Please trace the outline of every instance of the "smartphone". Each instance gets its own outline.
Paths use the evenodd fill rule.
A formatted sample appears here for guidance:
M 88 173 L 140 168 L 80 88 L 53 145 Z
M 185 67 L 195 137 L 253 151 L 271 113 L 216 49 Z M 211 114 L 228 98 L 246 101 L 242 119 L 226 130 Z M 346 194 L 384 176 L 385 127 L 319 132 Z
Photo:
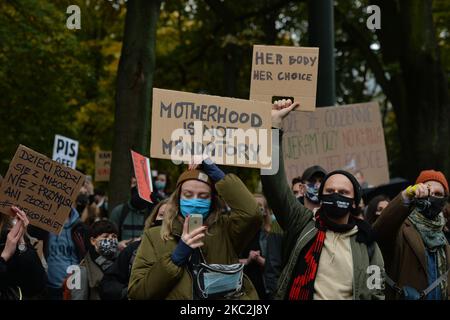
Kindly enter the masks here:
M 203 225 L 203 216 L 200 214 L 192 214 L 189 216 L 189 220 L 188 231 L 189 233 Z

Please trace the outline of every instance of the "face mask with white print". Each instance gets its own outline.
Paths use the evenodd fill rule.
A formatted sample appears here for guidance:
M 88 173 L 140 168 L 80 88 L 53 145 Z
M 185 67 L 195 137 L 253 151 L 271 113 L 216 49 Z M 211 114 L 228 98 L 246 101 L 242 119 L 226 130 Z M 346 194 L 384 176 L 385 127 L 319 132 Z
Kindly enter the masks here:
M 319 196 L 319 187 L 316 187 L 315 184 L 306 184 L 306 189 L 305 196 L 306 196 L 308 200 L 315 204 L 316 204 L 320 203 Z
M 110 259 L 114 258 L 118 251 L 118 242 L 117 238 L 112 238 L 114 239 L 107 238 L 109 239 L 103 239 L 98 242 L 98 253 L 102 256 L 108 259 Z

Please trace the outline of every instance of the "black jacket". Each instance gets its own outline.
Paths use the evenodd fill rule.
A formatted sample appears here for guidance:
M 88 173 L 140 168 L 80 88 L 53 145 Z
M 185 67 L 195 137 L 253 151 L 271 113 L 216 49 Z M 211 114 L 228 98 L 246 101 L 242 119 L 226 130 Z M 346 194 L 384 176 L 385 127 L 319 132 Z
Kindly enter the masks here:
M 37 295 L 43 292 L 46 286 L 47 276 L 45 271 L 35 249 L 31 246 L 27 245 L 27 250 L 21 254 L 18 249 L 13 256 L 6 263 L 4 259 L 0 258 L 0 291 L 4 291 L 9 287 L 20 287 L 22 293 L 25 298 L 29 298 Z M 0 240 L 0 252 L 2 252 L 5 245 L 8 232 L 5 230 L 1 233 Z
M 265 278 L 266 289 L 269 299 L 273 299 L 277 286 L 278 280 L 282 270 L 282 248 L 283 234 L 277 233 L 270 233 L 267 240 L 267 256 L 265 262 L 264 274 Z
M 102 300 L 127 300 L 127 290 L 130 277 L 132 264 L 138 248 L 141 242 L 142 241 L 135 241 L 127 246 L 119 255 L 115 262 L 109 269 L 105 271 L 103 278 L 100 284 L 100 296 Z

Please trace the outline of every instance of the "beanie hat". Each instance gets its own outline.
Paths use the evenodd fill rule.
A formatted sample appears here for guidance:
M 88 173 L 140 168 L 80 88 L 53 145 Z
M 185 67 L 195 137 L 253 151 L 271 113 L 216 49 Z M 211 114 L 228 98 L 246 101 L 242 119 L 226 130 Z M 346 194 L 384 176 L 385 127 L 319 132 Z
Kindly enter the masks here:
M 207 184 L 212 188 L 210 189 L 214 189 L 214 185 L 210 177 L 204 172 L 200 170 L 187 170 L 182 173 L 179 177 L 176 186 L 177 188 L 186 181 L 191 180 L 195 180 L 203 182 Z
M 446 194 L 449 194 L 449 188 L 448 183 L 443 173 L 439 171 L 437 171 L 430 169 L 432 170 L 423 170 L 419 175 L 416 181 L 416 184 L 420 183 L 424 183 L 428 181 L 436 181 L 442 184 L 445 190 Z
M 319 200 L 322 197 L 325 183 L 330 177 L 337 174 L 341 174 L 347 177 L 351 182 L 353 186 L 354 192 L 354 201 L 357 208 L 361 200 L 362 194 L 361 186 L 360 185 L 356 178 L 350 173 L 346 171 L 342 170 L 336 170 L 327 174 L 321 184 L 319 190 Z

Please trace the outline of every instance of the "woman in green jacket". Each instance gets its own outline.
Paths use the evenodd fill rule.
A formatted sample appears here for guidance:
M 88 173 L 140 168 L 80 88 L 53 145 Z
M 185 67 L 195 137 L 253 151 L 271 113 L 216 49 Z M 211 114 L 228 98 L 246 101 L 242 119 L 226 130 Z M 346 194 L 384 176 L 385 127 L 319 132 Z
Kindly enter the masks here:
M 203 162 L 201 171 L 192 166 L 179 177 L 176 190 L 169 199 L 168 208 L 161 226 L 148 229 L 145 231 L 133 265 L 128 290 L 129 299 L 198 299 L 205 298 L 197 289 L 196 265 L 200 263 L 230 265 L 239 263 L 239 254 L 256 234 L 262 222 L 257 204 L 252 195 L 238 177 L 232 174 L 225 175 L 217 166 Z M 258 299 L 257 293 L 249 279 L 244 275 L 235 292 L 214 296 L 220 299 Z M 204 226 L 193 230 L 188 230 L 189 214 L 202 214 Z M 226 288 L 234 279 L 224 278 L 222 284 Z M 228 206 L 231 212 L 225 213 L 223 200 Z

